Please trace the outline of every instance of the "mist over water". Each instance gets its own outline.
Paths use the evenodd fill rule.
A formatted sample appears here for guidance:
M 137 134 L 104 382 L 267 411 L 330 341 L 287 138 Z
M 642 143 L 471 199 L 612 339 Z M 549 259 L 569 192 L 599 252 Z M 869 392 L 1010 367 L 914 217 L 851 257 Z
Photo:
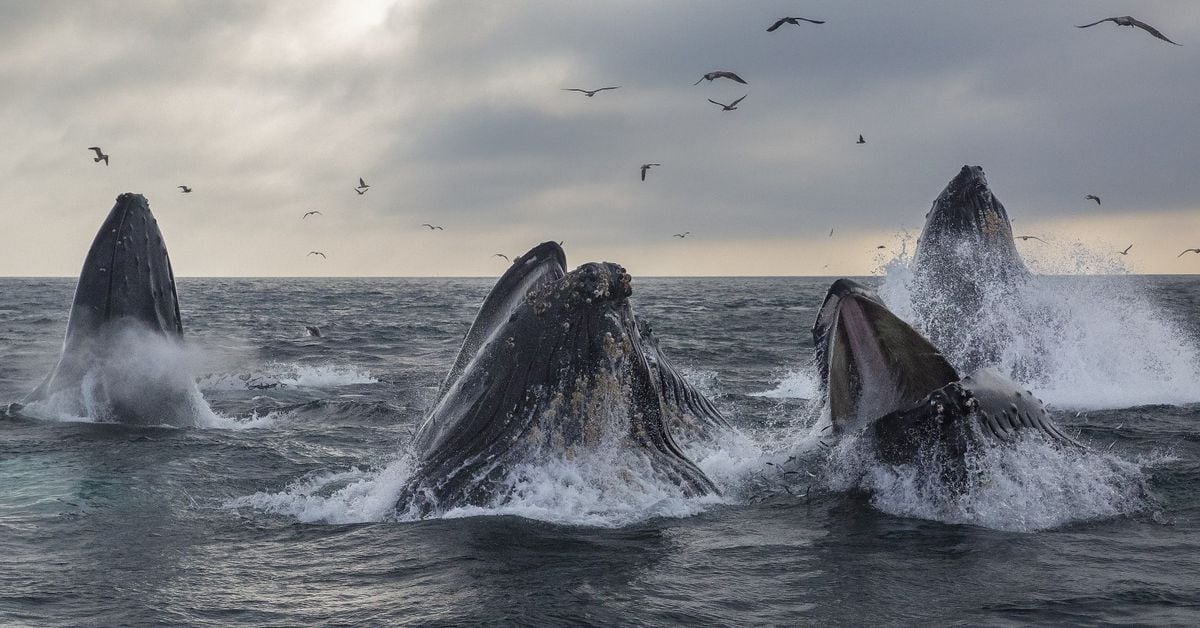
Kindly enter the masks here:
M 1183 365 L 1191 355 L 1189 312 L 1200 302 L 1200 283 L 1190 278 L 1109 277 L 1110 307 L 1124 323 L 1080 328 L 1075 346 L 1056 335 L 1039 338 L 1075 348 L 1075 360 L 1112 361 L 1097 380 L 1083 379 L 1064 357 L 1045 363 L 1074 382 L 1027 384 L 1051 404 L 1055 420 L 1092 449 L 1068 453 L 1033 438 L 1018 447 L 978 452 L 971 491 L 954 493 L 936 479 L 872 460 L 860 439 L 829 439 L 811 360 L 811 318 L 831 279 L 635 279 L 633 305 L 654 327 L 667 357 L 720 408 L 736 429 L 715 442 L 680 444 L 722 493 L 692 500 L 663 478 L 628 472 L 640 463 L 603 448 L 578 458 L 542 458 L 514 468 L 496 502 L 423 519 L 396 507 L 397 496 L 414 472 L 411 445 L 490 280 L 180 280 L 187 344 L 183 352 L 147 364 L 185 374 L 217 421 L 185 429 L 139 428 L 90 422 L 0 421 L 6 444 L 0 469 L 10 481 L 0 488 L 0 551 L 11 558 L 0 569 L 0 616 L 31 624 L 184 622 L 315 623 L 325 622 L 476 623 L 520 599 L 523 619 L 542 624 L 575 615 L 586 597 L 592 623 L 663 623 L 680 609 L 718 624 L 744 621 L 746 603 L 767 623 L 864 621 L 892 609 L 901 594 L 926 622 L 974 616 L 982 623 L 1054 617 L 1063 600 L 1110 592 L 1083 616 L 1114 621 L 1152 609 L 1156 616 L 1180 620 L 1197 600 L 1189 582 L 1197 568 L 1195 492 L 1200 456 L 1193 438 L 1197 413 L 1182 385 L 1149 389 L 1119 367 L 1154 354 L 1115 339 L 1129 322 L 1155 321 Z M 20 307 L 0 312 L 0 335 L 12 366 L 0 373 L 0 402 L 16 401 L 40 381 L 58 356 L 65 317 L 38 323 L 27 311 L 55 313 L 69 305 L 71 281 L 0 280 Z M 1071 308 L 1040 304 L 1065 317 L 1095 294 L 1093 278 L 1053 278 L 1034 296 L 1067 298 Z M 892 290 L 904 270 L 890 268 L 882 286 L 889 304 L 906 317 Z M 1162 368 L 1179 383 L 1194 371 L 1164 360 Z M 842 595 L 846 581 L 861 583 L 852 602 Z M 320 324 L 323 338 L 306 336 L 304 324 Z M 1128 566 L 1120 578 L 1107 568 L 1115 560 Z M 1124 347 L 1122 357 L 1103 352 L 1104 345 Z M 282 591 L 305 590 L 304 604 Z M 1153 603 L 1130 601 L 1149 589 Z M 1031 600 L 1031 589 L 1054 593 Z

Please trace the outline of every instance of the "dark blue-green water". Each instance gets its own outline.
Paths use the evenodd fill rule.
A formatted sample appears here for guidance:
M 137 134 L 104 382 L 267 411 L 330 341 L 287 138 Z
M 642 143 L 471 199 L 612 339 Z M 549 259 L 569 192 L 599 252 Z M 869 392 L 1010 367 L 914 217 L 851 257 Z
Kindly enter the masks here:
M 904 472 L 856 458 L 853 448 L 816 446 L 810 328 L 829 278 L 634 279 L 634 308 L 653 323 L 667 354 L 724 410 L 741 434 L 714 448 L 688 450 L 722 490 L 721 499 L 687 500 L 654 489 L 635 494 L 559 477 L 553 468 L 514 503 L 421 521 L 398 519 L 392 507 L 409 469 L 404 454 L 413 429 L 423 418 L 491 279 L 181 279 L 178 290 L 190 349 L 171 367 L 191 370 L 213 415 L 210 426 L 184 429 L 127 427 L 76 420 L 0 420 L 0 623 L 18 625 L 477 625 L 793 625 L 1200 624 L 1200 380 L 1196 278 L 1045 278 L 1042 293 L 1059 315 L 1036 345 L 1050 356 L 1041 379 L 1026 383 L 1048 402 L 1056 420 L 1092 447 L 1087 453 L 1063 452 L 1033 444 L 991 459 L 989 486 L 969 498 L 946 497 Z M 0 403 L 18 401 L 53 367 L 60 351 L 74 279 L 0 279 Z M 904 316 L 898 294 L 900 283 L 883 286 L 885 298 Z M 325 337 L 308 337 L 304 325 L 319 325 Z

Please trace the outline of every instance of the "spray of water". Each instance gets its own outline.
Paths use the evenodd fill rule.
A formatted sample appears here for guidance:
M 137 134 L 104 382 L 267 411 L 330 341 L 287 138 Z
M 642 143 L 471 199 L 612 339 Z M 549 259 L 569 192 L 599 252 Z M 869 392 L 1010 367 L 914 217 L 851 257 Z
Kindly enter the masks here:
M 879 293 L 891 310 L 926 335 L 940 338 L 939 348 L 957 368 L 974 362 L 980 347 L 987 347 L 990 364 L 1038 392 L 1052 406 L 1083 409 L 1120 408 L 1159 403 L 1178 404 L 1200 401 L 1200 352 L 1196 338 L 1165 313 L 1141 283 L 1126 275 L 1111 254 L 1094 254 L 1080 244 L 1050 242 L 1045 257 L 1031 258 L 1028 265 L 1042 273 L 1108 272 L 1104 275 L 1036 274 L 1014 285 L 984 273 L 968 278 L 978 286 L 982 304 L 975 316 L 952 320 L 952 332 L 934 329 L 938 311 L 955 305 L 942 302 L 956 295 L 919 284 L 909 258 L 900 257 L 886 264 Z

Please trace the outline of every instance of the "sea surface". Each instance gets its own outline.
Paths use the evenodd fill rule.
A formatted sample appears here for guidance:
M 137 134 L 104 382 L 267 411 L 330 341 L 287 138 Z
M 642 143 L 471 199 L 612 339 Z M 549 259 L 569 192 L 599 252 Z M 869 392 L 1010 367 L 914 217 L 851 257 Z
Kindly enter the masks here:
M 865 459 L 854 442 L 824 442 L 811 359 L 811 323 L 831 278 L 634 278 L 633 308 L 652 323 L 666 353 L 739 429 L 718 447 L 687 449 L 722 490 L 721 498 L 683 500 L 665 486 L 636 493 L 611 489 L 584 468 L 549 467 L 512 501 L 423 520 L 397 515 L 394 501 L 411 468 L 410 439 L 429 408 L 492 279 L 179 279 L 178 289 L 188 344 L 186 351 L 146 357 L 147 367 L 188 370 L 211 411 L 204 428 L 128 427 L 63 415 L 52 420 L 0 420 L 0 624 L 9 625 L 730 625 L 1200 625 L 1200 277 L 1037 277 L 1033 293 L 1047 317 L 1007 321 L 1017 338 L 1000 369 L 1037 350 L 1040 369 L 1023 382 L 1047 403 L 1056 421 L 1091 447 L 1087 452 L 1061 451 L 1034 439 L 983 459 L 985 481 L 969 496 L 952 495 L 911 472 Z M 75 280 L 0 278 L 0 405 L 19 400 L 53 368 L 60 351 Z M 870 278 L 898 314 L 909 316 L 903 267 Z M 305 325 L 319 325 L 324 337 L 307 336 Z

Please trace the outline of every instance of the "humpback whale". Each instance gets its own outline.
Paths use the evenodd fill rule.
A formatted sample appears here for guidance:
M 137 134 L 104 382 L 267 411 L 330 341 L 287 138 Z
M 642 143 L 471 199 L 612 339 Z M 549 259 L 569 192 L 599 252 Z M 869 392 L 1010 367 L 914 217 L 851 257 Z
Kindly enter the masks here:
M 557 243 L 547 241 L 515 259 L 484 301 L 439 392 L 439 398 L 414 438 L 416 468 L 397 501 L 398 510 L 427 514 L 460 506 L 502 503 L 511 493 L 515 467 L 598 455 L 618 458 L 624 469 L 613 481 L 635 482 L 647 474 L 673 483 L 687 496 L 715 494 L 718 489 L 683 452 L 672 433 L 670 422 L 703 425 L 717 419 L 654 346 L 643 338 L 629 301 L 632 280 L 623 267 L 612 263 L 587 263 L 567 273 L 565 255 Z
M 147 424 L 191 425 L 197 423 L 203 403 L 190 376 L 171 365 L 170 353 L 182 340 L 183 330 L 173 272 L 161 232 L 144 196 L 127 192 L 120 195 L 99 230 L 87 254 L 73 298 L 61 358 L 47 378 L 18 404 L 10 406 L 9 413 L 33 416 L 46 412 L 89 417 L 99 421 Z
M 1016 248 L 1010 222 L 1004 207 L 991 191 L 981 166 L 964 166 L 933 202 L 918 242 L 913 264 L 913 307 L 933 343 L 954 357 L 959 366 L 970 370 L 994 362 L 1005 339 L 997 337 L 994 329 L 977 328 L 982 309 L 1011 306 L 1017 289 L 1030 275 Z
M 890 464 L 913 464 L 942 473 L 944 477 L 960 483 L 965 474 L 964 458 L 972 448 L 1014 442 L 1028 433 L 1039 433 L 1057 444 L 1080 446 L 1052 422 L 1041 402 L 1033 394 L 997 372 L 984 368 L 962 378 L 932 343 L 891 312 L 873 292 L 849 279 L 839 279 L 830 287 L 812 330 L 817 362 L 834 435 L 868 433 L 873 437 L 879 459 Z

